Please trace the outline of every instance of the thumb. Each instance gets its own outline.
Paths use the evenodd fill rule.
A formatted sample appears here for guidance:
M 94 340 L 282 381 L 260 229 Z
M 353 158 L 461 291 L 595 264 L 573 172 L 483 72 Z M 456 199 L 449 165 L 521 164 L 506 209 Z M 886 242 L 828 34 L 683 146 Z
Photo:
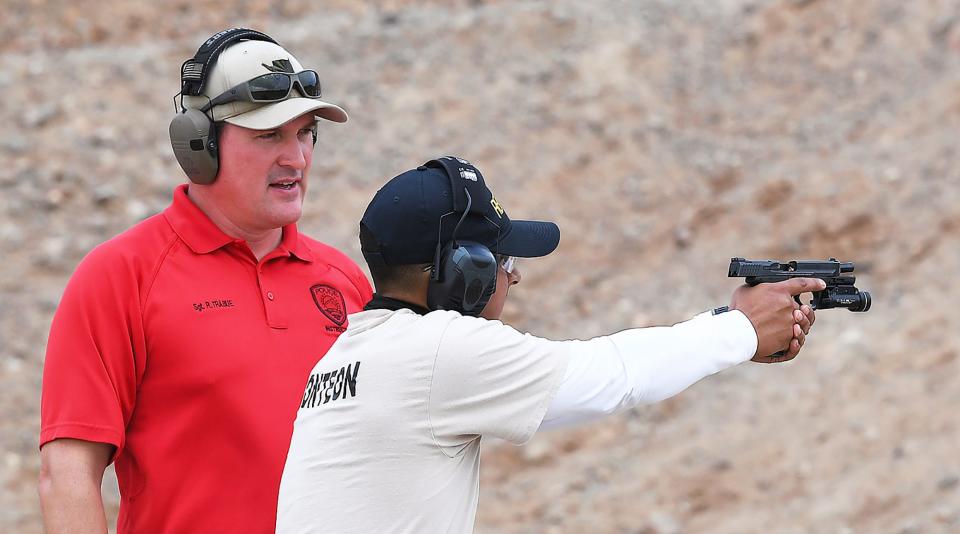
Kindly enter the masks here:
M 802 293 L 822 290 L 826 288 L 826 284 L 823 280 L 816 278 L 794 278 L 781 282 L 791 295 L 798 295 Z

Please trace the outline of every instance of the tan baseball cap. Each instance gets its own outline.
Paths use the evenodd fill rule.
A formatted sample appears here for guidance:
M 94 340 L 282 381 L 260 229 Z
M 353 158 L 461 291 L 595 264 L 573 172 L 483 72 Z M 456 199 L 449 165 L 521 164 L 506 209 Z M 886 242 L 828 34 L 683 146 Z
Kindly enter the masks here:
M 221 53 L 211 70 L 203 91 L 203 96 L 184 96 L 184 105 L 189 108 L 199 108 L 236 85 L 265 74 L 276 72 L 278 65 L 290 66 L 295 73 L 304 70 L 300 62 L 291 54 L 277 44 L 256 40 L 246 40 L 232 44 Z M 346 122 L 349 118 L 343 109 L 331 103 L 315 98 L 304 98 L 295 87 L 287 99 L 267 104 L 239 101 L 218 105 L 211 110 L 214 121 L 225 121 L 242 127 L 259 130 L 274 129 L 304 114 L 312 112 L 316 117 L 336 122 Z

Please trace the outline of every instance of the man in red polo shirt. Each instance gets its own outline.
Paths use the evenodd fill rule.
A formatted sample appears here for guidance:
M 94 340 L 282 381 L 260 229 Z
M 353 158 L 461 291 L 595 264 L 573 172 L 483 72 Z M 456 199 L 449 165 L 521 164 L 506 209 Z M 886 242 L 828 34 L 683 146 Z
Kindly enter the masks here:
M 280 477 L 303 384 L 308 372 L 345 328 L 347 315 L 362 309 L 372 291 L 362 271 L 341 252 L 298 233 L 297 225 L 310 170 L 318 118 L 346 122 L 345 111 L 320 99 L 319 78 L 266 35 L 248 30 L 232 30 L 212 36 L 183 67 L 181 111 L 170 126 L 174 150 L 191 183 L 176 188 L 171 206 L 95 249 L 79 264 L 66 289 L 51 328 L 44 370 L 41 412 L 41 500 L 47 532 L 107 532 L 100 489 L 104 468 L 114 461 L 121 492 L 118 532 L 273 532 Z

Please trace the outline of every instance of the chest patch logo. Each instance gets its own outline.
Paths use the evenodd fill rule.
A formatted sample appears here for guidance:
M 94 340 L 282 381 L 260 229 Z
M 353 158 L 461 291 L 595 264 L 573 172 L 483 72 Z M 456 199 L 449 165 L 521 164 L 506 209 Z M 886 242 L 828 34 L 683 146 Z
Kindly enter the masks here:
M 342 326 L 346 319 L 346 310 L 345 301 L 340 291 L 328 285 L 323 284 L 319 284 L 311 287 L 310 289 L 313 299 L 321 312 L 338 326 Z

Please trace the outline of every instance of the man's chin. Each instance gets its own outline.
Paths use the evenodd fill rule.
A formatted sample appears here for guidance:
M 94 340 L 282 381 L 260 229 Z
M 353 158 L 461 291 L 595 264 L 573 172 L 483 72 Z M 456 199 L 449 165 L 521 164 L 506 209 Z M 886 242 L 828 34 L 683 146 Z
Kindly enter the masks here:
M 276 201 L 270 202 L 265 205 L 266 211 L 264 214 L 269 221 L 275 226 L 283 226 L 297 222 L 302 215 L 302 196 L 297 196 L 281 201 Z
M 278 228 L 296 223 L 302 215 L 302 209 L 297 209 L 295 210 L 291 209 L 289 210 L 283 210 L 272 214 L 269 218 L 272 226 Z

